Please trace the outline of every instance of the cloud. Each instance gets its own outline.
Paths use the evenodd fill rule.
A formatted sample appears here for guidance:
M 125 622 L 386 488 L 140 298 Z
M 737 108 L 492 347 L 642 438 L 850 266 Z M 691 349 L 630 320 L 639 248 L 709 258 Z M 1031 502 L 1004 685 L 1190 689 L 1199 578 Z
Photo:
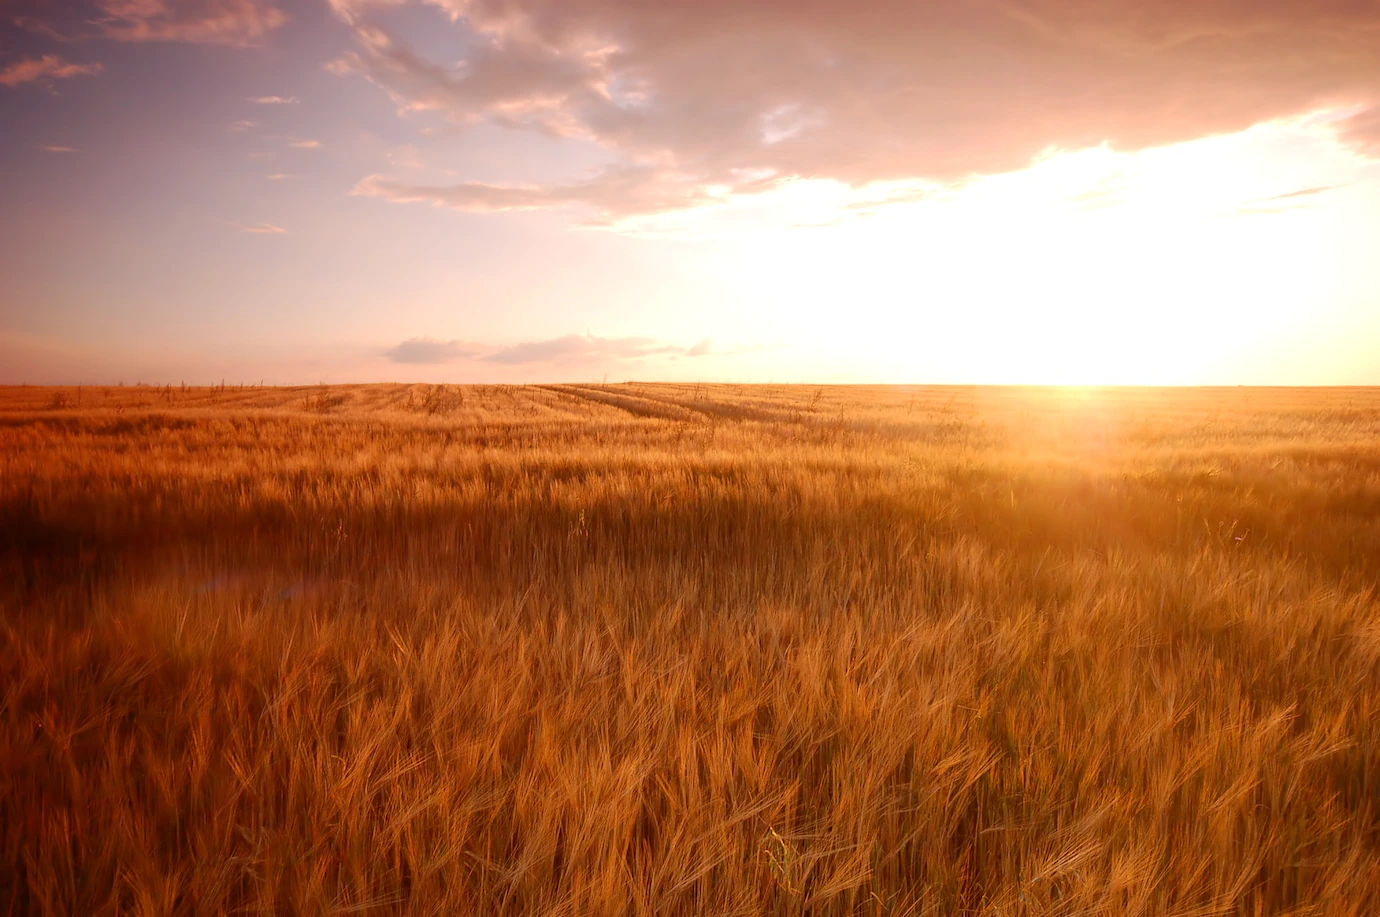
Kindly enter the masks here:
M 251 130 L 258 126 L 256 121 L 246 119 L 242 119 L 233 122 L 228 126 L 228 130 L 236 132 L 241 132 Z
M 1123 169 L 1096 179 L 1089 188 L 1074 194 L 1067 198 L 1067 204 L 1074 212 L 1090 212 L 1117 206 L 1125 202 L 1131 189 L 1130 175 Z
M 1341 139 L 1365 155 L 1375 159 L 1380 159 L 1380 104 L 1377 104 L 1347 119 L 1340 125 L 1339 132 Z
M 230 224 L 244 233 L 274 235 L 287 233 L 285 229 L 276 225 L 268 223 L 260 223 L 249 225 L 234 223 Z
M 693 357 L 706 355 L 710 353 L 713 347 L 712 339 L 708 338 L 704 338 L 694 344 L 686 351 L 686 355 Z
M 390 164 L 403 168 L 412 169 L 421 169 L 423 165 L 419 152 L 415 146 L 409 145 L 403 145 L 390 150 L 386 155 Z
M 254 103 L 264 105 L 281 105 L 298 104 L 299 100 L 295 97 L 285 97 L 273 95 L 273 96 L 252 97 L 248 100 Z
M 316 140 L 297 140 L 290 143 L 290 147 L 297 149 L 317 149 L 321 147 L 320 141 Z
M 56 153 L 71 153 L 80 152 L 77 148 L 67 146 L 51 145 L 41 145 L 36 148 L 42 151 Z
M 1348 186 L 1342 185 L 1332 185 L 1306 188 L 1269 196 L 1248 201 L 1232 209 L 1229 214 L 1248 216 L 1283 212 L 1308 208 L 1314 206 L 1318 197 Z
M 103 71 L 103 65 L 97 62 L 83 65 L 69 62 L 55 55 L 43 55 L 42 57 L 25 59 L 11 64 L 0 71 L 0 85 L 15 87 L 26 83 L 70 78 L 85 75 L 97 75 Z
M 1314 198 L 1325 193 L 1347 187 L 1344 185 L 1330 185 L 1301 189 L 1271 196 L 1260 199 L 1254 203 L 1259 203 L 1283 201 L 1297 201 L 1301 199 Z
M 444 341 L 426 337 L 409 339 L 383 352 L 390 362 L 405 364 L 441 364 L 466 360 L 510 366 L 545 364 L 565 366 L 583 364 L 629 362 L 657 356 L 700 356 L 710 352 L 711 342 L 707 338 L 687 349 L 648 337 L 619 337 L 609 338 L 590 335 L 569 334 L 559 337 L 501 346 L 487 345 L 458 340 Z
M 597 225 L 644 213 L 684 210 L 726 200 L 727 196 L 716 189 L 703 187 L 691 178 L 673 176 L 651 167 L 619 167 L 605 170 L 585 180 L 559 185 L 503 185 L 478 182 L 465 182 L 449 185 L 422 185 L 397 182 L 381 175 L 369 175 L 352 190 L 355 195 L 377 197 L 396 202 L 427 202 L 464 211 L 486 213 L 533 210 L 582 204 L 597 215 L 590 222 Z
M 475 357 L 482 353 L 482 348 L 456 340 L 442 341 L 430 338 L 411 338 L 384 352 L 384 356 L 393 363 L 421 365 L 442 364 Z
M 500 349 L 483 357 L 486 362 L 513 365 L 537 363 L 563 363 L 587 361 L 593 359 L 631 360 L 661 354 L 683 353 L 684 349 L 664 344 L 654 339 L 641 337 L 609 338 L 572 334 L 557 338 L 522 343 Z
M 132 42 L 185 42 L 197 44 L 242 47 L 259 45 L 288 19 L 286 14 L 267 0 L 79 0 L 75 2 L 54 4 L 48 0 L 12 0 L 7 19 L 18 26 L 59 40 L 70 41 L 98 38 Z
M 100 15 L 94 20 L 103 37 L 126 41 L 169 41 L 216 45 L 247 46 L 259 44 L 270 33 L 286 21 L 286 15 L 276 7 L 254 0 L 102 0 L 97 4 Z
M 266 176 L 267 179 L 273 181 L 279 181 L 289 179 L 295 177 L 295 176 L 289 173 L 274 173 Z
M 372 175 L 358 192 L 482 211 L 581 206 L 603 219 L 712 206 L 735 195 L 755 194 L 796 179 L 830 179 L 860 189 L 879 183 L 948 183 L 1024 168 L 1043 152 L 1097 147 L 1136 150 L 1223 133 L 1324 106 L 1380 104 L 1380 15 L 1373 0 L 1264 0 L 1247 4 L 1224 0 L 1152 5 L 1139 0 L 1002 0 L 954 3 L 853 2 L 745 3 L 734 0 L 561 0 L 429 0 L 450 15 L 465 58 L 454 66 L 431 59 L 387 28 L 377 12 L 401 0 L 332 0 L 337 16 L 354 30 L 355 47 L 331 65 L 336 73 L 360 75 L 381 87 L 404 109 L 439 111 L 463 126 L 484 123 L 592 142 L 615 159 L 608 171 L 574 183 L 523 185 L 496 183 L 422 187 Z M 1376 144 L 1380 129 L 1360 120 L 1351 126 L 1358 143 Z

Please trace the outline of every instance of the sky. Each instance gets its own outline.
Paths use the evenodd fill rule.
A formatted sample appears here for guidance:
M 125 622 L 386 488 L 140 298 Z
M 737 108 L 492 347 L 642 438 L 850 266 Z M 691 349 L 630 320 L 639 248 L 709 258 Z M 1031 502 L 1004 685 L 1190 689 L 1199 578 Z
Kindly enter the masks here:
M 812 382 L 1112 384 L 1380 384 L 1380 0 L 848 0 L 92 0 L 5 0 L 0 26 L 0 383 L 615 382 L 634 379 Z

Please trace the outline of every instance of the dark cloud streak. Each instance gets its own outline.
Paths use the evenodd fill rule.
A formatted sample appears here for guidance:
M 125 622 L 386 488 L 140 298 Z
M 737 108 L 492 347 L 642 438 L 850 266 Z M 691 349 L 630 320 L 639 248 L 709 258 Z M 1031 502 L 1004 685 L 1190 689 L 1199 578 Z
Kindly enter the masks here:
M 443 341 L 427 338 L 414 338 L 402 342 L 384 352 L 384 356 L 393 363 L 420 365 L 431 365 L 447 363 L 475 357 L 483 351 L 471 345 L 458 341 Z
M 83 3 L 55 5 L 41 0 L 18 0 L 9 12 L 8 20 L 21 28 L 63 41 L 80 41 L 100 38 L 128 42 L 183 42 L 196 44 L 247 47 L 261 44 L 275 30 L 287 21 L 287 15 L 269 0 L 95 0 Z

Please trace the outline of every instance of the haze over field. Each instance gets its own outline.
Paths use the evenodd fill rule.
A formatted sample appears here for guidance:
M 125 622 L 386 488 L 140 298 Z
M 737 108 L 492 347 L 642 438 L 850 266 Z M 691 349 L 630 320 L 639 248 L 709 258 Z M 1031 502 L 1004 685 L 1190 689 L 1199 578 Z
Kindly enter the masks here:
M 566 0 L 90 0 L 13 0 L 0 14 L 0 382 L 620 381 L 626 378 L 901 382 L 1380 384 L 1380 273 L 1373 269 L 1380 208 L 1380 6 L 1370 0 L 1231 2 L 988 0 L 961 3 Z

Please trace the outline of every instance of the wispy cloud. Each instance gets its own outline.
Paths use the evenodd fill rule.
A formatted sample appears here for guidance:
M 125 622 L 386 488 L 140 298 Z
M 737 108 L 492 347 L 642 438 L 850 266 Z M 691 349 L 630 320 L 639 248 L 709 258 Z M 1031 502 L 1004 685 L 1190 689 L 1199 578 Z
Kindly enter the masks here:
M 388 162 L 397 167 L 409 169 L 419 169 L 423 166 L 417 147 L 410 145 L 403 145 L 390 150 L 386 155 Z
M 684 353 L 686 349 L 665 344 L 655 339 L 642 337 L 604 338 L 591 335 L 572 334 L 557 338 L 521 343 L 500 349 L 483 357 L 486 362 L 513 365 L 540 363 L 561 363 L 587 361 L 591 358 L 601 358 L 617 360 L 632 360 L 660 354 Z
M 1100 177 L 1094 181 L 1091 187 L 1076 193 L 1065 199 L 1068 205 L 1074 212 L 1090 212 L 1114 207 L 1126 201 L 1131 187 L 1129 175 L 1123 169 Z
M 68 146 L 52 145 L 41 145 L 36 148 L 42 151 L 54 153 L 73 153 L 80 151 L 76 148 Z
M 274 173 L 266 176 L 267 179 L 271 181 L 280 181 L 296 177 L 292 174 L 288 173 Z
M 100 0 L 98 5 L 101 15 L 93 21 L 104 37 L 131 42 L 160 41 L 236 46 L 256 46 L 287 20 L 286 14 L 273 5 L 255 0 Z
M 1328 185 L 1301 189 L 1271 196 L 1257 200 L 1258 203 L 1297 200 L 1307 198 L 1313 198 L 1331 191 L 1343 189 L 1346 185 Z
M 588 222 L 594 225 L 607 225 L 642 213 L 685 210 L 728 201 L 729 197 L 725 190 L 704 186 L 692 176 L 672 176 L 655 167 L 632 166 L 607 169 L 587 179 L 569 183 L 546 185 L 506 185 L 477 182 L 466 182 L 449 185 L 422 185 L 399 182 L 382 175 L 371 175 L 360 181 L 352 191 L 355 195 L 377 197 L 396 202 L 425 202 L 464 211 L 486 213 L 533 210 L 560 207 L 582 207 L 595 215 Z M 759 179 L 757 184 L 765 186 L 771 179 Z
M 290 146 L 295 149 L 317 149 L 321 147 L 321 142 L 317 140 L 295 140 L 290 143 Z
M 257 122 L 249 119 L 242 119 L 232 122 L 226 129 L 235 132 L 242 132 L 251 130 L 257 127 Z
M 6 19 L 19 27 L 62 41 L 101 39 L 131 42 L 184 42 L 196 44 L 246 47 L 259 45 L 288 19 L 286 14 L 269 0 L 73 0 L 61 4 L 41 0 L 11 0 L 14 5 L 33 12 L 7 15 Z
M 81 64 L 71 63 L 56 55 L 43 55 L 42 57 L 25 59 L 11 64 L 0 71 L 0 85 L 14 87 L 27 83 L 71 78 L 78 76 L 100 74 L 104 69 L 102 63 Z
M 1305 209 L 1315 206 L 1318 198 L 1330 192 L 1343 189 L 1346 185 L 1332 185 L 1306 188 L 1260 198 L 1244 202 L 1230 211 L 1230 215 L 1252 216 Z
M 286 234 L 286 229 L 276 225 L 264 222 L 253 224 L 247 224 L 231 223 L 231 225 L 240 231 L 245 233 L 271 235 Z
M 570 334 L 565 336 L 506 345 L 487 345 L 468 341 L 415 338 L 404 341 L 383 353 L 392 362 L 404 364 L 442 364 L 467 360 L 512 366 L 540 364 L 563 365 L 636 361 L 651 357 L 704 356 L 712 352 L 712 341 L 706 338 L 687 348 L 648 337 L 603 337 L 587 334 Z
M 1359 150 L 1362 154 L 1380 160 L 1380 104 L 1375 104 L 1345 120 L 1340 126 L 1340 135 L 1343 140 Z
M 252 97 L 248 100 L 254 103 L 264 105 L 283 105 L 298 104 L 299 100 L 295 97 L 285 97 L 273 95 L 273 96 Z

